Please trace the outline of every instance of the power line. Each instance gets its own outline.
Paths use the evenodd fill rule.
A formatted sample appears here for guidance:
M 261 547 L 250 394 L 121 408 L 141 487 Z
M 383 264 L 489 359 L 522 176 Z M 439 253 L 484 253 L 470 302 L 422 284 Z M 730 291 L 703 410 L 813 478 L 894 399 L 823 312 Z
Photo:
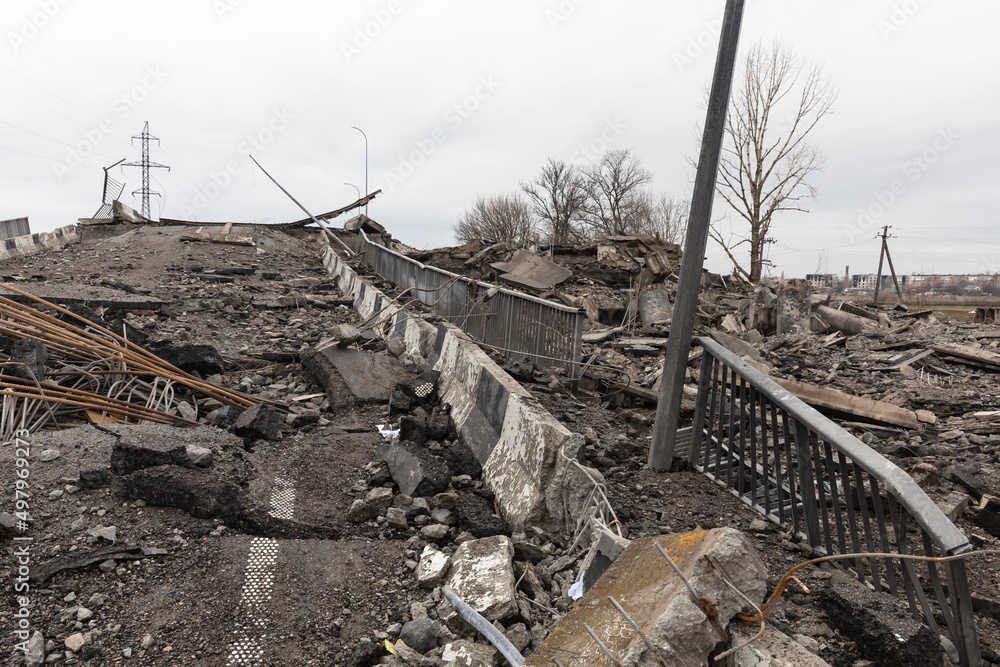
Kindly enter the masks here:
M 6 121 L 0 120 L 0 124 L 3 124 L 39 137 L 54 142 L 76 149 L 77 147 L 69 143 L 33 131 L 13 124 Z M 90 154 L 96 155 L 110 159 L 115 159 L 110 156 L 99 153 L 95 151 L 90 151 Z
M 1 64 L 0 63 L 0 68 L 7 71 L 21 79 L 61 101 L 87 114 L 100 121 L 102 118 L 66 99 L 36 83 L 13 70 Z
M 3 146 L 0 146 L 0 149 L 33 157 L 49 161 L 56 163 L 63 164 L 63 161 L 15 149 Z M 99 170 L 99 167 L 93 167 L 81 164 L 80 166 L 84 168 Z

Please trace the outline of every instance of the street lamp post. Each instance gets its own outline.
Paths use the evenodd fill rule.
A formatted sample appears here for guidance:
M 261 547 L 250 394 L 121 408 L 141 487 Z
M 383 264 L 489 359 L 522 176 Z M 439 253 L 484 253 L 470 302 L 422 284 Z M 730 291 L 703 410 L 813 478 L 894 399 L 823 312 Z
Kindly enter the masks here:
M 360 193 L 360 189 L 356 185 L 349 183 L 344 182 L 344 185 L 352 187 L 356 190 L 358 194 L 357 195 L 358 200 L 362 199 L 361 198 Z
M 369 192 L 368 189 L 368 141 L 367 136 L 365 132 L 359 128 L 355 126 L 350 126 L 354 129 L 358 130 L 363 136 L 365 140 L 365 190 L 366 196 Z M 365 209 L 365 214 L 367 217 L 367 212 L 368 208 L 366 202 Z

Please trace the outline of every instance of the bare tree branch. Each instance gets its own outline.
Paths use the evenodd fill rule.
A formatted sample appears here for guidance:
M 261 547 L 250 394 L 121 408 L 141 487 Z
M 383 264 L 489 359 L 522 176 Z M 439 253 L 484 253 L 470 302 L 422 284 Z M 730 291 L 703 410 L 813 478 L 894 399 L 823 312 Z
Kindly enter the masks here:
M 496 242 L 508 242 L 515 245 L 522 245 L 535 230 L 535 224 L 528 204 L 517 193 L 478 197 L 472 207 L 465 212 L 462 217 L 453 227 L 456 238 L 460 243 L 478 239 Z
M 749 229 L 743 240 L 748 242 L 750 254 L 749 271 L 744 270 L 736 261 L 731 251 L 737 244 L 725 242 L 718 230 L 713 230 L 713 237 L 726 251 L 738 271 L 752 281 L 759 280 L 765 263 L 764 252 L 774 214 L 780 211 L 807 211 L 799 202 L 816 197 L 817 190 L 806 181 L 811 174 L 824 168 L 825 159 L 821 151 L 807 140 L 809 135 L 823 117 L 832 113 L 837 94 L 820 66 L 802 63 L 789 48 L 777 41 L 768 46 L 758 43 L 751 47 L 744 60 L 741 87 L 734 93 L 727 121 L 727 142 L 721 159 L 717 192 L 748 225 Z
M 586 200 L 586 195 L 582 187 L 581 178 L 575 167 L 550 157 L 538 176 L 530 182 L 522 182 L 519 187 L 527 195 L 532 210 L 537 217 L 549 230 L 549 242 L 553 244 L 567 244 L 579 237 L 578 225 L 581 219 Z

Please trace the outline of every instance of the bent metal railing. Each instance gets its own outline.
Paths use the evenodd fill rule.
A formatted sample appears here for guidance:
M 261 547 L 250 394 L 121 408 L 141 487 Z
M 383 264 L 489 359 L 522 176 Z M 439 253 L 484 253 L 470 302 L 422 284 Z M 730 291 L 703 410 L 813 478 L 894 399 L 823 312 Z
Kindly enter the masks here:
M 966 553 L 973 550 L 967 539 L 905 472 L 710 338 L 699 338 L 698 342 L 704 350 L 688 458 L 691 466 L 730 491 L 750 507 L 782 527 L 791 529 L 820 555 L 871 553 L 919 554 L 934 557 Z M 964 558 L 941 563 L 870 557 L 836 561 L 868 586 L 906 599 L 913 614 L 940 634 L 938 619 L 944 622 L 964 666 L 977 667 L 982 664 Z
M 402 290 L 407 290 L 407 297 L 419 300 L 435 314 L 458 326 L 475 339 L 496 349 L 509 358 L 529 358 L 539 367 L 563 367 L 571 378 L 576 378 L 580 369 L 583 319 L 585 315 L 582 310 L 478 281 L 418 262 L 371 241 L 364 232 L 360 230 L 356 250 L 379 276 L 395 283 Z

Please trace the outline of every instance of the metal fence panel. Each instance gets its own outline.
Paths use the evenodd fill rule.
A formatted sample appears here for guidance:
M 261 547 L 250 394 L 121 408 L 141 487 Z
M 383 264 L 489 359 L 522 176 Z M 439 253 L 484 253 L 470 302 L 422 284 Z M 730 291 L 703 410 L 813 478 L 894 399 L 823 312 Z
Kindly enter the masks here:
M 790 528 L 819 554 L 895 553 L 937 557 L 971 552 L 969 541 L 905 472 L 714 341 L 705 337 L 698 341 L 705 350 L 688 456 L 690 465 L 729 490 L 750 507 L 781 526 Z M 905 599 L 914 615 L 924 620 L 934 632 L 948 631 L 965 667 L 979 667 L 982 663 L 964 558 L 940 563 L 870 556 L 860 556 L 834 562 L 874 588 Z M 939 568 L 944 569 L 947 589 L 942 585 Z
M 356 248 L 366 264 L 385 280 L 393 281 L 403 293 L 394 308 L 412 300 L 420 301 L 435 314 L 458 326 L 474 338 L 511 358 L 527 357 L 540 367 L 562 367 L 572 379 L 578 377 L 581 366 L 584 311 L 472 279 L 420 263 L 371 241 L 364 232 L 360 230 Z

